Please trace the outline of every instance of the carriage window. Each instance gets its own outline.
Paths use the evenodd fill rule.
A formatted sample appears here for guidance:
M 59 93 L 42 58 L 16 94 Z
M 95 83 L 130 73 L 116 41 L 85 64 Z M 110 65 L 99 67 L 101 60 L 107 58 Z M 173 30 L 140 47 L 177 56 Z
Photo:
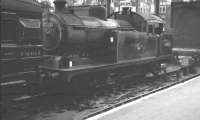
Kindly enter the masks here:
M 6 22 L 6 20 L 2 20 L 1 23 L 1 30 L 3 34 L 0 35 L 2 35 L 1 38 L 1 39 L 3 43 L 6 42 L 4 43 L 11 42 L 12 42 L 16 40 L 16 22 L 11 20 L 7 20 Z
M 19 20 L 22 25 L 26 28 L 40 28 L 40 25 L 41 23 L 39 19 L 26 19 L 20 18 Z
M 5 12 L 1 12 L 1 30 L 3 34 L 1 34 L 1 42 L 4 43 L 11 43 L 9 42 L 14 43 L 12 42 L 16 41 L 16 36 L 17 38 L 16 33 L 16 28 L 17 24 L 16 17 L 17 19 L 16 14 L 17 13 Z
M 159 23 L 159 26 L 155 28 L 155 33 L 157 34 L 161 34 L 163 31 L 163 27 L 164 27 L 162 23 Z
M 40 32 L 41 28 L 40 30 L 41 25 L 41 21 L 38 19 L 27 19 L 21 18 L 20 17 L 19 22 L 21 26 L 20 27 L 19 40 L 22 41 L 24 42 L 22 43 L 36 43 L 40 42 L 41 36 L 41 30 Z
M 153 33 L 153 25 L 149 25 L 148 28 L 148 33 Z

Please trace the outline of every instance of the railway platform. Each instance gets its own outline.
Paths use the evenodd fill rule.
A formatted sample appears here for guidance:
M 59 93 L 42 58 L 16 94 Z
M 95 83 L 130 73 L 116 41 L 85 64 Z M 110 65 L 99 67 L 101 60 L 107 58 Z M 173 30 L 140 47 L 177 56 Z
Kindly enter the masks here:
M 152 94 L 144 97 L 135 101 L 128 103 L 103 113 L 92 117 L 87 119 L 88 120 L 200 120 L 200 76 L 193 78 L 190 80 L 179 84 L 169 88 Z

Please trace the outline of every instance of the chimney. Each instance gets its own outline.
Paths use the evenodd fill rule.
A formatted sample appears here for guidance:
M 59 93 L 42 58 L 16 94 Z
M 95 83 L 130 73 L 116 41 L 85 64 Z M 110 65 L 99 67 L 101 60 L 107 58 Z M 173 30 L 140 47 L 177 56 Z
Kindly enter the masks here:
M 155 10 L 155 15 L 159 16 L 159 12 L 160 0 L 154 0 Z

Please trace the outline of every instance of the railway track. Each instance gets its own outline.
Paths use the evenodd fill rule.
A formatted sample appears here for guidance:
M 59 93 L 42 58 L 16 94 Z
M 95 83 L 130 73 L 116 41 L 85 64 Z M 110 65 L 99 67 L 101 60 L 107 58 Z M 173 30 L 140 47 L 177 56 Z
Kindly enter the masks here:
M 119 83 L 113 86 L 108 86 L 101 90 L 90 93 L 80 96 L 75 96 L 67 97 L 62 95 L 50 96 L 43 96 L 33 97 L 32 99 L 28 99 L 28 101 L 22 101 L 22 102 L 9 107 L 11 108 L 6 108 L 5 114 L 6 115 L 2 117 L 6 120 L 11 120 L 14 118 L 17 120 L 26 119 L 35 120 L 46 119 L 50 120 L 56 119 L 51 115 L 63 115 L 68 117 L 71 116 L 73 120 L 77 120 L 86 119 L 91 117 L 109 110 L 116 107 L 127 103 L 156 92 L 161 90 L 186 81 L 196 76 L 200 75 L 200 68 L 199 67 L 195 68 L 198 73 L 183 75 L 183 71 L 179 68 L 167 71 L 167 74 L 161 74 L 156 77 L 150 74 L 145 77 L 130 78 L 123 80 L 123 84 Z M 14 116 L 6 116 L 12 114 Z
M 175 81 L 169 84 L 164 85 L 160 86 L 156 87 L 158 88 L 153 88 L 153 90 L 150 86 L 149 90 L 147 87 L 146 90 L 142 91 L 139 92 L 142 92 L 134 95 L 130 92 L 127 92 L 129 93 L 123 95 L 123 98 L 125 99 L 123 99 L 119 102 L 115 104 L 109 105 L 102 109 L 92 113 L 93 114 L 89 114 L 82 119 L 86 119 L 99 114 L 107 111 L 114 108 L 122 105 L 133 101 L 135 100 L 143 97 L 154 93 L 162 90 L 173 86 L 184 82 L 196 77 L 200 75 L 200 73 L 189 77 L 186 77 L 182 80 Z

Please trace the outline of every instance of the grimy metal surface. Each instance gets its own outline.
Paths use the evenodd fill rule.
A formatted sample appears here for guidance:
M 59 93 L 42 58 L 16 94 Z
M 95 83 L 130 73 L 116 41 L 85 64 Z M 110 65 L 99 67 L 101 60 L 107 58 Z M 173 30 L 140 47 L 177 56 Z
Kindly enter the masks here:
M 143 58 L 152 57 L 156 57 L 157 53 L 157 41 L 156 37 L 151 36 L 146 34 L 146 33 L 141 32 L 123 31 L 119 31 L 117 34 L 117 40 L 118 38 L 117 45 L 117 60 L 118 62 L 123 61 L 125 61 L 133 59 Z
M 200 49 L 200 1 L 196 1 L 198 2 L 176 2 L 172 3 L 171 10 L 171 23 L 173 30 L 174 43 L 174 47 L 179 48 L 187 48 Z

